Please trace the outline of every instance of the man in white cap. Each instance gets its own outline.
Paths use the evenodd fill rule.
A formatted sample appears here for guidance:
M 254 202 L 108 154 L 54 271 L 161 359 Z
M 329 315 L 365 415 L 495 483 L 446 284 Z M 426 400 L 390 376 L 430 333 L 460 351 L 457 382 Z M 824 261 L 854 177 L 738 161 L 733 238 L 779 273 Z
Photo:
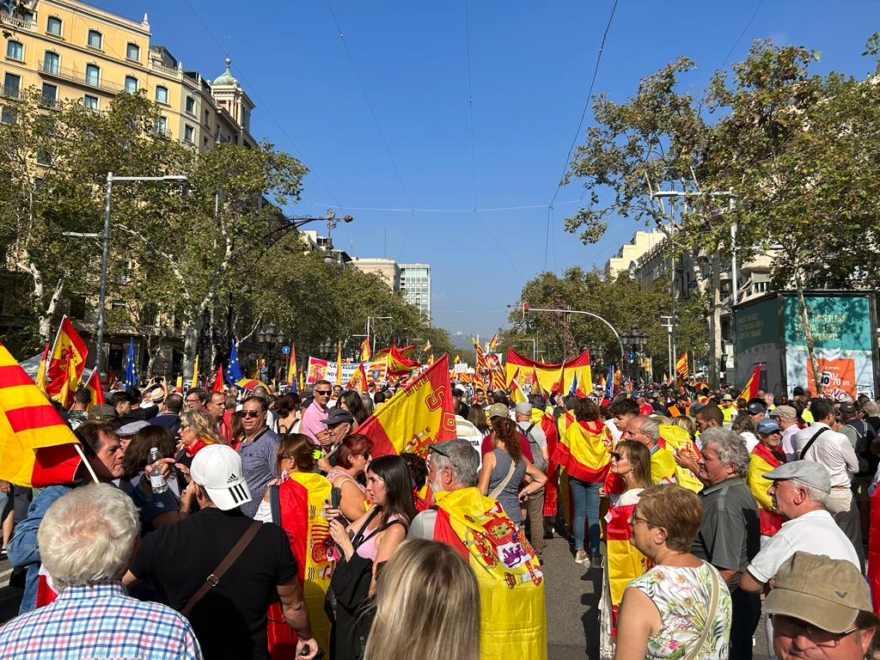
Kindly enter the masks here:
M 793 440 L 794 437 L 800 429 L 797 420 L 797 412 L 794 407 L 787 405 L 778 405 L 769 412 L 769 416 L 777 422 L 782 431 L 782 441 L 781 445 L 788 461 L 793 461 L 797 459 L 797 452 L 794 447 Z
M 776 576 L 775 585 L 764 602 L 764 609 L 773 619 L 773 649 L 781 660 L 800 658 L 823 658 L 827 660 L 864 660 L 875 657 L 871 649 L 880 619 L 874 614 L 868 586 L 860 572 L 851 562 L 803 552 L 797 552 L 780 567 Z
M 181 503 L 198 502 L 200 510 L 177 524 L 165 526 L 145 536 L 140 549 L 123 581 L 127 587 L 148 578 L 164 603 L 179 611 L 183 610 L 190 599 L 217 570 L 221 563 L 254 522 L 240 511 L 240 505 L 251 501 L 251 493 L 243 474 L 241 456 L 228 446 L 216 444 L 201 449 L 193 460 L 190 471 L 192 480 Z M 220 579 L 192 608 L 188 616 L 207 658 L 249 658 L 268 660 L 266 612 L 273 594 L 277 592 L 285 619 L 298 635 L 297 658 L 312 659 L 319 648 L 312 635 L 294 558 L 286 534 L 277 525 L 260 525 L 256 534 Z

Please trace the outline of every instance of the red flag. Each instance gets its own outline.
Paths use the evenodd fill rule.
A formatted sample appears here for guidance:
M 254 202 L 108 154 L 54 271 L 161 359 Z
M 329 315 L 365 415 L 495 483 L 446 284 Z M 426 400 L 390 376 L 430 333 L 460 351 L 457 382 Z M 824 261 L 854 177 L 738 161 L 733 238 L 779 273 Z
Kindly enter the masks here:
M 222 365 L 218 365 L 217 371 L 211 389 L 212 392 L 224 392 L 224 381 Z
M 759 388 L 761 365 L 759 364 L 754 367 L 752 375 L 740 394 L 739 398 L 742 398 L 748 400 L 757 397 Z
M 97 370 L 93 369 L 85 385 L 85 386 L 89 391 L 91 396 L 91 400 L 87 407 L 87 409 L 93 405 L 105 403 L 105 398 L 103 388 L 100 381 L 99 375 Z
M 448 372 L 448 357 L 445 353 L 432 366 L 403 385 L 403 392 L 399 392 L 358 427 L 358 432 L 367 435 L 373 442 L 372 456 L 410 452 L 425 456 L 430 445 L 456 437 L 456 426 Z
M 77 384 L 82 375 L 88 353 L 87 345 L 75 329 L 68 317 L 64 316 L 58 331 L 53 347 L 49 356 L 47 392 L 51 396 L 59 395 L 66 381 L 73 380 L 72 376 L 66 379 L 68 354 L 70 356 L 71 364 L 74 369 Z

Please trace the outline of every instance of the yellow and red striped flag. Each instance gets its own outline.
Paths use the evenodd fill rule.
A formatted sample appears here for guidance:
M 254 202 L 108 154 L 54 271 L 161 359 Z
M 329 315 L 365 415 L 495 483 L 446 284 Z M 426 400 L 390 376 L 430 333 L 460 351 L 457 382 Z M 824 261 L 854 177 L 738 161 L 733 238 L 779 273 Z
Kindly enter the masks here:
M 4 346 L 0 343 L 0 478 L 24 486 L 46 485 L 71 482 L 82 458 L 76 450 L 78 441 L 68 426 L 64 423 L 55 409 Z
M 68 375 L 68 356 L 75 375 L 77 385 L 84 370 L 88 351 L 86 343 L 75 329 L 69 318 L 64 316 L 58 330 L 49 358 L 47 371 L 48 381 L 46 387 L 46 392 L 56 400 L 66 383 L 69 389 L 69 383 L 75 379 Z
M 675 369 L 678 376 L 681 380 L 687 379 L 689 375 L 688 354 L 686 349 L 680 356 L 676 362 Z
M 372 357 L 372 353 L 370 343 L 370 339 L 368 335 L 363 341 L 360 348 L 360 362 L 366 362 L 370 361 Z
M 754 368 L 751 376 L 740 394 L 738 398 L 742 398 L 748 401 L 750 399 L 758 396 L 760 376 L 761 366 L 759 363 Z
M 368 436 L 373 442 L 372 453 L 373 457 L 404 452 L 412 452 L 424 457 L 430 445 L 456 437 L 456 426 L 448 372 L 448 357 L 445 353 L 429 368 L 408 381 L 394 396 L 358 427 L 358 432 Z
M 85 385 L 85 387 L 89 390 L 91 397 L 90 403 L 88 404 L 87 409 L 94 405 L 106 403 L 103 389 L 97 369 L 93 369 Z
M 48 362 L 49 344 L 47 343 L 44 348 L 39 364 L 37 372 L 34 380 L 37 387 L 48 396 L 47 387 L 47 382 L 46 378 Z
M 336 368 L 336 372 L 335 385 L 342 385 L 342 362 L 341 345 L 341 341 L 337 341 L 337 346 Z
M 488 344 L 488 350 L 492 352 L 494 352 L 496 347 L 497 347 L 498 341 L 498 333 L 496 332 L 489 341 Z

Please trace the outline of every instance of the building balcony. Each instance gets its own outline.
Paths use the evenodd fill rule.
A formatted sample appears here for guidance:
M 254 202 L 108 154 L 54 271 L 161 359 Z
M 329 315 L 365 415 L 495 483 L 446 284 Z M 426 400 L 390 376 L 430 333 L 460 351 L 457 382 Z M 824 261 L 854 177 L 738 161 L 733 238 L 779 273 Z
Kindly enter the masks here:
M 101 78 L 96 79 L 87 77 L 85 73 L 40 61 L 38 64 L 38 69 L 41 74 L 92 88 L 101 90 L 112 94 L 116 94 L 124 91 L 124 87 L 109 83 Z
M 15 99 L 19 99 L 21 96 L 21 91 L 20 87 L 14 86 L 3 86 L 0 90 L 0 95 L 5 98 Z

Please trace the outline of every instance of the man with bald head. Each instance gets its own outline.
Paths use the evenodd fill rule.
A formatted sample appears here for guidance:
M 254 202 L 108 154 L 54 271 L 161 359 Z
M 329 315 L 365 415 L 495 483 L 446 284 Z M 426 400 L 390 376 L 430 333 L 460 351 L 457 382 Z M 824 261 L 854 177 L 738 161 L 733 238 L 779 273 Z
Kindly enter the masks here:
M 649 449 L 651 456 L 651 472 L 652 480 L 655 485 L 678 483 L 675 458 L 669 450 L 659 445 L 660 435 L 659 424 L 649 416 L 640 415 L 630 419 L 627 423 L 624 435 L 625 439 L 640 442 Z

